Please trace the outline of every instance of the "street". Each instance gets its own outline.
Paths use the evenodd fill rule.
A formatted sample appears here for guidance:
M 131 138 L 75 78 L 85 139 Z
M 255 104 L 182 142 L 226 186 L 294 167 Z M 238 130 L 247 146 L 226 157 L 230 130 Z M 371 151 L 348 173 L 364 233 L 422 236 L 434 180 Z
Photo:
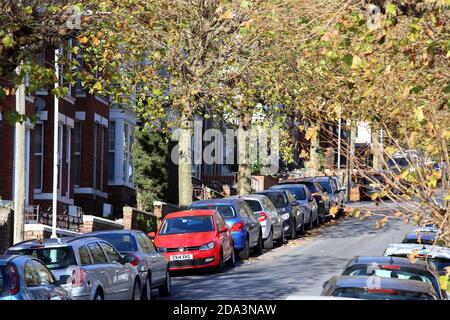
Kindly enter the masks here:
M 374 225 L 379 218 L 373 217 L 361 221 L 352 217 L 347 217 L 308 232 L 304 235 L 284 246 L 275 248 L 258 257 L 254 257 L 245 262 L 238 263 L 235 268 L 225 270 L 223 274 L 212 274 L 206 271 L 175 273 L 172 279 L 173 292 L 172 299 L 190 300 L 209 299 L 237 300 L 242 299 L 283 299 L 290 295 L 313 296 L 319 296 L 322 290 L 322 284 L 334 275 L 338 275 L 342 271 L 349 259 L 357 255 L 382 255 L 385 248 L 392 242 L 400 242 L 406 233 L 414 227 L 397 220 L 389 220 L 388 224 L 378 231 Z M 355 207 L 364 208 L 374 207 L 373 203 L 364 202 L 351 204 Z

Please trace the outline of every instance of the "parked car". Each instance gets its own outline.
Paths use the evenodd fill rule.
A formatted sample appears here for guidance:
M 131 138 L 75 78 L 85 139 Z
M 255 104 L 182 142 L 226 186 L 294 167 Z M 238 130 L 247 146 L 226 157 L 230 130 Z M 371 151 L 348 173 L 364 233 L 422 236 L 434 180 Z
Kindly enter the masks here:
M 366 176 L 359 176 L 357 179 L 357 183 L 359 188 L 360 198 L 363 200 L 371 200 L 374 194 L 380 194 L 383 190 L 382 185 L 386 183 L 382 174 L 378 172 L 374 172 L 372 173 L 367 173 Z
M 18 255 L 6 255 L 0 257 L 0 300 L 70 300 L 69 292 L 63 288 L 59 287 L 59 283 L 49 269 L 38 259 L 32 256 Z
M 52 272 L 63 288 L 68 290 L 72 299 L 79 300 L 137 300 L 141 298 L 141 280 L 135 267 L 130 264 L 135 262 L 133 256 L 122 256 L 110 243 L 94 237 L 82 235 L 84 236 L 39 240 L 32 240 L 19 243 L 7 250 L 8 254 L 23 255 L 29 255 L 39 258 Z
M 272 249 L 275 241 L 280 245 L 285 242 L 285 238 L 283 226 L 283 220 L 278 214 L 275 206 L 271 200 L 264 195 L 258 194 L 251 194 L 249 195 L 241 196 L 240 198 L 244 199 L 251 208 L 254 214 L 257 218 L 261 224 L 263 241 L 263 245 L 265 249 Z
M 338 215 L 342 214 L 343 206 L 343 199 L 341 190 L 338 187 L 335 180 L 330 177 L 324 176 L 320 177 L 316 177 L 317 180 L 320 184 L 322 188 L 326 191 L 328 195 L 330 200 L 331 206 L 335 206 L 338 207 Z
M 142 299 L 151 300 L 151 290 L 157 288 L 161 296 L 171 296 L 171 279 L 167 261 L 163 254 L 159 253 L 152 242 L 147 235 L 140 231 L 136 230 L 113 230 L 96 232 L 88 234 L 108 242 L 114 246 L 122 255 L 130 255 L 134 257 L 132 265 L 136 267 L 139 273 L 140 280 L 143 284 L 142 293 Z
M 447 295 L 445 291 L 441 290 L 439 282 L 439 273 L 432 268 L 430 268 L 426 262 L 419 260 L 413 263 L 410 259 L 398 257 L 372 256 L 359 256 L 350 260 L 343 272 L 342 275 L 347 276 L 377 276 L 387 278 L 394 278 L 419 281 L 429 283 L 432 285 L 435 290 L 437 296 L 441 299 L 446 299 Z
M 342 205 L 345 204 L 346 200 L 346 188 L 341 185 L 341 182 L 339 177 L 337 176 L 330 176 L 328 177 L 334 181 L 335 181 L 336 185 L 338 190 L 340 190 L 339 196 L 340 200 L 340 202 Z
M 256 193 L 265 195 L 271 199 L 277 209 L 277 211 L 280 216 L 284 221 L 284 231 L 287 236 L 291 239 L 295 239 L 297 235 L 297 232 L 304 233 L 304 207 L 300 205 L 300 202 L 296 200 L 294 194 L 290 191 L 286 189 L 268 189 L 270 190 L 260 191 Z
M 221 214 L 215 210 L 188 210 L 168 214 L 163 220 L 159 229 L 155 235 L 154 241 L 160 253 L 163 253 L 169 264 L 170 270 L 176 270 L 196 268 L 205 268 L 210 267 L 215 268 L 217 272 L 222 272 L 225 264 L 231 267 L 235 265 L 235 254 L 233 244 L 233 237 Z
M 321 294 L 323 296 L 330 296 L 352 298 L 372 300 L 437 300 L 438 298 L 432 285 L 428 283 L 412 280 L 403 280 L 392 278 L 386 278 L 375 276 L 336 276 L 324 283 L 324 288 Z
M 450 248 L 443 247 L 434 245 L 426 245 L 407 243 L 402 243 L 398 244 L 391 244 L 385 251 L 383 255 L 385 256 L 402 257 L 410 257 L 414 252 L 414 256 L 420 259 L 426 260 L 429 263 L 438 271 L 440 275 L 445 275 L 447 268 L 450 268 Z
M 235 198 L 223 198 L 221 199 L 214 199 L 197 201 L 191 204 L 190 209 L 210 209 L 217 210 L 223 217 L 233 236 L 234 247 L 240 259 L 248 259 L 251 248 L 258 254 L 262 254 L 263 245 L 261 225 L 258 220 L 254 215 L 252 210 L 248 204 L 243 199 Z
M 300 204 L 303 208 L 304 212 L 304 223 L 306 228 L 311 229 L 315 226 L 320 226 L 320 218 L 319 213 L 318 206 L 316 201 L 309 190 L 305 185 L 301 184 L 289 184 L 287 185 L 281 184 L 279 185 L 271 186 L 270 189 L 273 190 L 280 190 L 286 189 L 290 191 L 294 194 L 296 199 Z
M 413 232 L 407 233 L 402 242 L 403 243 L 423 244 L 428 245 L 432 245 L 436 242 L 437 234 L 438 233 L 430 231 L 424 230 L 416 230 Z
M 314 178 L 310 177 L 308 178 L 300 178 L 283 180 L 280 184 L 302 184 L 306 186 L 312 194 L 318 205 L 319 214 L 323 223 L 330 218 L 330 214 L 331 204 L 329 197 L 327 193 L 322 187 L 319 182 Z

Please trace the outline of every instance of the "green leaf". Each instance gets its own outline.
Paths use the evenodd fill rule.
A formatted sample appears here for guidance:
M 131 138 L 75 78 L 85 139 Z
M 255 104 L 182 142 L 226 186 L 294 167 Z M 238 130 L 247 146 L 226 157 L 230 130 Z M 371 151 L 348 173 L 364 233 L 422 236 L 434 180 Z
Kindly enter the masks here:
M 32 6 L 28 6 L 24 8 L 23 7 L 23 12 L 25 12 L 27 14 L 31 15 L 33 11 L 33 10 Z
M 351 66 L 353 62 L 353 56 L 350 54 L 346 54 L 342 59 L 344 63 L 348 65 L 349 66 Z
M 13 38 L 9 35 L 7 35 L 3 37 L 2 41 L 3 45 L 7 48 L 9 48 L 13 46 L 14 42 Z
M 92 88 L 93 89 L 97 91 L 102 91 L 103 89 L 102 83 L 99 81 L 100 82 L 96 82 Z
M 243 8 L 249 8 L 250 4 L 251 3 L 247 0 L 243 0 L 242 2 L 241 0 L 240 7 Z
M 415 94 L 420 92 L 423 91 L 424 87 L 420 85 L 416 85 L 418 86 L 415 86 L 410 89 L 410 93 L 414 93 Z
M 425 118 L 423 110 L 423 108 L 421 107 L 417 108 L 416 108 L 415 112 L 415 116 L 418 122 L 422 122 Z
M 386 6 L 386 11 L 387 15 L 395 16 L 396 14 L 396 6 L 394 4 L 390 3 L 389 2 Z

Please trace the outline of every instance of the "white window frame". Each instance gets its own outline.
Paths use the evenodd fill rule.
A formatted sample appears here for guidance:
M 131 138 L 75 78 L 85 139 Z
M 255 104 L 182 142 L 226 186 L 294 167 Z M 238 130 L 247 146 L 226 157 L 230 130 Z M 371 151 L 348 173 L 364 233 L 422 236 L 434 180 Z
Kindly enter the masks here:
M 59 196 L 62 196 L 62 186 L 63 178 L 62 180 L 63 174 L 63 170 L 62 172 L 63 166 L 63 152 L 64 134 L 64 130 L 63 128 L 64 126 L 60 124 L 58 127 L 59 132 L 58 133 L 58 175 L 59 173 L 58 180 L 58 192 Z
M 66 130 L 66 155 L 67 175 L 67 186 L 66 197 L 69 198 L 70 198 L 70 190 L 71 162 L 71 130 L 73 130 L 69 127 L 67 127 Z
M 43 170 L 44 142 L 44 123 L 41 121 L 37 121 L 36 124 L 41 126 L 41 150 L 40 152 L 36 152 L 35 148 L 33 151 L 34 151 L 33 158 L 40 157 L 41 159 L 40 171 L 39 173 L 35 172 L 34 173 L 35 175 L 38 174 L 40 175 L 40 188 L 34 188 L 34 193 L 42 193 L 43 187 Z M 34 129 L 35 131 L 36 129 L 36 125 Z M 34 185 L 34 179 L 33 181 L 33 187 Z
M 82 144 L 82 122 L 80 121 L 76 121 L 75 124 L 75 126 L 79 125 L 80 150 L 78 151 L 77 152 L 74 147 L 74 156 L 79 158 L 78 165 L 79 163 L 79 169 L 78 167 L 79 172 L 79 176 L 78 178 L 80 183 L 81 183 L 81 162 Z M 79 184 L 75 184 L 75 187 L 79 187 Z M 76 131 L 74 127 L 74 135 Z M 76 181 L 77 177 L 74 178 Z
M 122 148 L 123 153 L 122 170 L 122 179 L 124 184 L 130 186 L 134 186 L 134 171 L 132 157 L 132 139 L 132 135 L 134 138 L 134 134 L 135 128 L 130 124 L 124 121 L 123 134 L 123 144 Z M 129 174 L 130 162 L 131 164 L 131 177 L 130 179 Z
M 108 151 L 108 182 L 110 183 L 114 183 L 116 179 L 116 174 L 115 170 L 116 164 L 116 154 L 115 150 L 116 138 L 116 121 L 112 119 L 109 123 L 109 130 Z M 114 159 L 112 167 L 113 168 L 109 167 L 109 160 L 110 154 L 112 154 Z M 111 138 L 113 136 L 113 147 L 111 150 Z M 109 176 L 110 171 L 112 174 L 112 179 L 110 179 L 110 174 Z

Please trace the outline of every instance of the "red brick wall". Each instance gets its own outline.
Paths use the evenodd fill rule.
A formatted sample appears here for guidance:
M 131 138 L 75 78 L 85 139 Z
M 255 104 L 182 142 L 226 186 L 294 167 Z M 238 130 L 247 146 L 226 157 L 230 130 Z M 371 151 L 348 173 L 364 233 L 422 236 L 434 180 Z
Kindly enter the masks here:
M 127 205 L 130 206 L 136 206 L 136 194 L 135 190 L 125 186 L 109 186 L 109 203 L 113 205 L 113 216 L 116 218 L 123 218 L 123 206 Z

